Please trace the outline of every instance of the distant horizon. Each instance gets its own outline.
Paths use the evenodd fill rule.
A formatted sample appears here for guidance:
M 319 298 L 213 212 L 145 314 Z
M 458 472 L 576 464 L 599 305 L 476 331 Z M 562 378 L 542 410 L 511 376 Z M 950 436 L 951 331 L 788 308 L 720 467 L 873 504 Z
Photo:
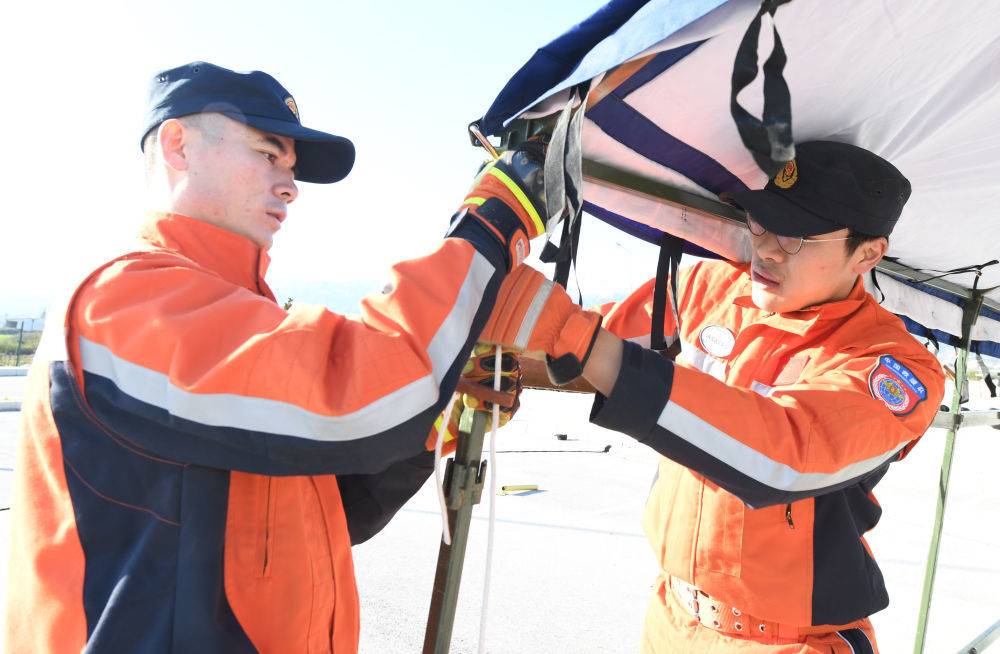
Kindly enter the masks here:
M 343 315 L 356 314 L 364 297 L 377 293 L 385 286 L 386 278 L 366 278 L 341 280 L 333 279 L 327 280 L 292 278 L 266 279 L 278 303 L 283 304 L 289 299 L 299 302 L 323 306 L 332 311 Z M 54 291 L 50 293 L 35 293 L 18 296 L 0 297 L 0 318 L 40 318 L 58 299 L 60 292 Z M 585 304 L 593 305 L 624 298 L 624 294 L 617 294 L 605 291 L 597 294 L 585 292 Z
M 369 279 L 337 280 L 269 279 L 268 282 L 279 304 L 283 304 L 290 298 L 296 303 L 319 305 L 341 315 L 355 315 L 359 313 L 361 300 L 365 297 L 379 292 L 385 283 L 385 279 Z M 0 321 L 6 318 L 40 318 L 55 300 L 54 293 L 45 306 L 40 305 L 46 298 L 34 298 L 35 306 L 42 307 L 33 312 L 22 309 L 29 305 L 7 298 L 0 298 Z M 594 306 L 608 302 L 624 299 L 627 294 L 589 293 L 584 292 L 584 306 Z M 941 344 L 937 357 L 943 364 L 954 365 L 955 349 L 948 344 Z M 988 368 L 995 372 L 1000 372 L 1000 358 L 983 355 Z M 969 372 L 980 370 L 974 357 L 969 360 Z M 31 302 L 29 298 L 23 298 L 23 302 Z M 925 342 L 918 337 L 914 336 L 920 343 Z

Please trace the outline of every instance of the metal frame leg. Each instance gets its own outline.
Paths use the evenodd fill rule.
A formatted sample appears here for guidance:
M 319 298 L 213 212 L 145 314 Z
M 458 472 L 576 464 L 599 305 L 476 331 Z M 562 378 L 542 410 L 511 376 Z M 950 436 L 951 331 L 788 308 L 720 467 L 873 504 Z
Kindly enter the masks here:
M 980 654 L 990 645 L 1000 639 L 1000 621 L 998 621 L 981 634 L 974 640 L 959 651 L 959 654 Z
M 451 546 L 441 541 L 423 649 L 423 654 L 445 654 L 449 652 L 467 544 L 473 506 L 480 501 L 486 470 L 486 462 L 482 460 L 483 444 L 490 413 L 467 410 L 462 414 L 455 458 L 449 461 L 445 476 L 445 495 L 448 501 L 448 511 Z
M 962 387 L 967 377 L 967 364 L 971 339 L 971 330 L 981 309 L 983 301 L 983 294 L 979 293 L 965 304 L 963 313 L 961 346 L 958 350 L 955 371 L 955 387 L 951 404 L 952 423 L 947 435 L 940 475 L 935 517 L 929 552 L 927 557 L 921 603 L 913 654 L 923 654 L 928 620 L 935 578 L 952 464 L 956 434 L 961 424 L 960 404 Z

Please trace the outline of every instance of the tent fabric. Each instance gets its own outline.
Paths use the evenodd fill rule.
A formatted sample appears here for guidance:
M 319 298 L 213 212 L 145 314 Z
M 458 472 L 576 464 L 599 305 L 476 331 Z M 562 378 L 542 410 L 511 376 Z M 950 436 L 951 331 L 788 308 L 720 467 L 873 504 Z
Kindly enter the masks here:
M 931 330 L 938 341 L 957 347 L 960 343 L 960 334 L 954 334 L 954 325 L 961 325 L 962 315 L 961 298 L 942 290 L 922 285 L 905 282 L 887 274 L 876 272 L 879 289 L 874 289 L 869 276 L 866 280 L 866 286 L 876 299 L 880 299 L 882 306 L 901 317 L 909 331 L 921 337 Z M 1000 313 L 984 308 L 972 329 L 971 351 L 994 357 L 1000 357 Z
M 480 122 L 480 129 L 487 135 L 497 135 L 508 122 L 542 99 L 593 77 L 661 42 L 666 37 L 723 4 L 726 0 L 688 0 L 682 3 L 669 0 L 612 0 L 594 14 L 539 50 L 509 81 Z
M 585 202 L 583 207 L 585 212 L 618 229 L 635 237 L 654 245 L 660 245 L 663 237 L 663 231 L 629 219 L 592 204 Z M 717 259 L 722 258 L 718 254 L 698 246 L 690 241 L 685 240 L 683 244 L 683 254 L 687 254 L 704 259 Z
M 915 270 L 944 270 L 982 264 L 1000 257 L 1000 129 L 1000 41 L 994 30 L 1000 22 L 1000 3 L 942 3 L 935 0 L 900 0 L 844 5 L 816 0 L 794 0 L 778 9 L 774 20 L 788 56 L 785 76 L 791 91 L 794 140 L 838 140 L 860 145 L 890 160 L 910 179 L 914 191 L 890 240 L 889 255 Z M 763 187 L 767 180 L 742 144 L 728 107 L 735 50 L 760 5 L 756 0 L 651 2 L 614 2 L 541 50 L 513 77 L 481 122 L 493 134 L 528 109 L 537 112 L 545 99 L 583 81 L 594 80 L 581 134 L 584 158 L 711 198 L 726 190 Z M 678 235 L 730 259 L 747 258 L 745 231 L 729 221 L 704 219 L 699 227 L 685 208 L 590 179 L 584 184 L 584 200 L 596 211 Z M 890 277 L 882 286 L 885 305 L 915 326 L 958 336 L 962 328 L 959 305 Z M 993 351 L 1000 341 L 1000 323 L 983 313 L 976 329 L 980 347 Z M 990 290 L 986 298 L 1000 301 L 1000 264 L 984 268 L 978 288 Z M 738 98 L 753 113 L 760 115 L 762 100 L 761 75 Z M 615 87 L 600 90 L 607 73 L 624 62 L 638 69 Z M 772 48 L 770 29 L 762 29 L 759 50 L 762 60 Z M 973 273 L 946 276 L 946 280 L 971 289 Z M 558 75 L 550 61 L 560 62 Z

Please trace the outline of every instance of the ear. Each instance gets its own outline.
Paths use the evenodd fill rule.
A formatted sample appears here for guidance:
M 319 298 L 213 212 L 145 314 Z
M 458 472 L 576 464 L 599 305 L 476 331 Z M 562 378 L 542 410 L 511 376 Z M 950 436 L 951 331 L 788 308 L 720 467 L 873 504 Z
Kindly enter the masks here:
M 163 162 L 171 168 L 178 171 L 188 170 L 190 163 L 186 148 L 191 135 L 182 122 L 176 119 L 168 119 L 159 125 L 157 137 L 161 149 Z
M 887 252 L 888 244 L 888 240 L 884 236 L 864 243 L 852 254 L 852 268 L 855 273 L 859 275 L 864 275 L 874 268 L 882 259 Z

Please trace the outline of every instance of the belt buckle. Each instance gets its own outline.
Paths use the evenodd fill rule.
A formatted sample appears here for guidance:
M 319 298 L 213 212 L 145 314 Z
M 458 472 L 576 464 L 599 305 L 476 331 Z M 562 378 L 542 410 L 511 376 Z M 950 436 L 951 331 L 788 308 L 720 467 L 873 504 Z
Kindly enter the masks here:
M 699 591 L 697 587 L 675 577 L 671 577 L 671 585 L 679 595 L 685 596 L 687 607 L 694 617 L 700 621 L 700 614 Z
M 693 612 L 695 618 L 701 621 L 700 612 L 699 592 L 697 588 L 693 586 L 686 587 L 686 590 L 690 596 L 689 603 L 690 607 Z
M 694 618 L 701 624 L 714 629 L 718 629 L 722 625 L 718 619 L 718 610 L 717 601 L 712 598 L 693 585 L 686 582 L 681 582 L 683 592 L 689 597 L 688 602 L 688 606 L 691 611 Z M 702 603 L 707 600 L 712 616 L 710 620 L 707 616 L 702 616 Z
M 722 629 L 721 612 L 731 612 L 734 619 L 732 626 L 737 635 L 743 635 L 752 630 L 762 635 L 779 633 L 773 624 L 750 616 L 735 606 L 731 606 L 719 601 L 703 592 L 699 588 L 673 576 L 670 585 L 675 591 L 677 598 L 683 600 L 691 614 L 699 623 L 707 628 L 718 630 Z M 703 606 L 711 616 L 702 614 Z M 755 629 L 750 625 L 757 625 Z

